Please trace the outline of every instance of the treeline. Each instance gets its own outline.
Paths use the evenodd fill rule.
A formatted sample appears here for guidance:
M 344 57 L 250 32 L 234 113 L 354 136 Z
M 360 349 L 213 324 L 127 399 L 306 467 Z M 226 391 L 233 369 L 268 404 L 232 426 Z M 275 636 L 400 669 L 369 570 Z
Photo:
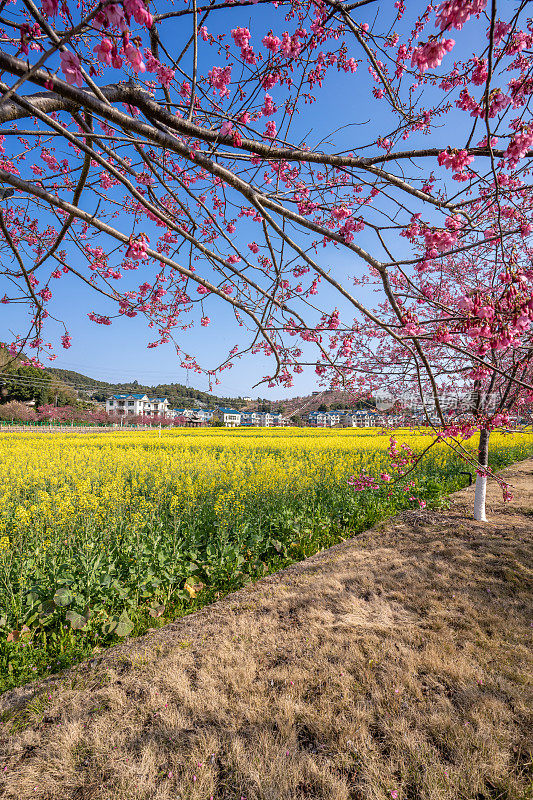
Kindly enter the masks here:
M 6 350 L 0 346 L 0 404 L 4 404 L 14 401 L 23 402 L 33 402 L 37 405 L 53 404 L 63 406 L 74 405 L 78 402 L 76 392 L 66 386 L 56 377 L 45 370 L 39 369 L 30 365 L 22 364 L 20 359 L 9 357 Z
M 210 406 L 226 404 L 241 407 L 245 401 L 241 398 L 222 398 L 212 394 L 177 383 L 150 385 L 144 385 L 137 381 L 112 383 L 94 379 L 77 372 L 53 367 L 48 369 L 50 373 L 65 383 L 71 385 L 95 401 L 104 402 L 111 394 L 120 393 L 143 393 L 151 397 L 156 396 L 163 396 L 168 398 L 171 407 L 192 407 L 200 403 Z
M 33 407 L 19 401 L 11 401 L 0 405 L 0 422 L 31 424 L 78 424 L 103 426 L 116 424 L 124 426 L 149 425 L 160 425 L 166 427 L 184 423 L 185 418 L 177 418 L 176 420 L 155 418 L 142 415 L 133 415 L 121 416 L 117 414 L 111 414 L 100 408 L 89 409 L 78 406 L 57 406 L 48 404 L 38 407 Z

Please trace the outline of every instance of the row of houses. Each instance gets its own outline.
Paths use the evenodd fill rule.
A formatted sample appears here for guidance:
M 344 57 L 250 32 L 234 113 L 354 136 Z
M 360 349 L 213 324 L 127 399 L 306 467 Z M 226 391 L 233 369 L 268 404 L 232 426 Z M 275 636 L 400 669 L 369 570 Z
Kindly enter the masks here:
M 277 427 L 291 424 L 281 413 L 250 411 L 244 412 L 229 408 L 197 408 L 193 409 L 179 408 L 171 409 L 167 397 L 151 397 L 141 393 L 113 394 L 106 402 L 106 411 L 112 414 L 175 420 L 177 424 L 198 425 L 211 425 L 217 420 L 227 427 Z M 428 418 L 434 424 L 441 423 L 433 399 L 429 395 L 424 406 L 420 400 L 420 396 L 414 393 L 406 393 L 395 398 L 383 392 L 376 395 L 376 408 L 309 412 L 305 420 L 310 427 L 358 427 L 363 428 L 400 426 L 404 424 L 426 424 Z M 452 416 L 459 411 L 475 407 L 479 399 L 475 393 L 469 392 L 460 393 L 442 392 L 439 396 L 439 401 L 445 416 Z M 496 397 L 482 397 L 483 405 L 490 414 L 496 408 Z
M 396 422 L 395 418 L 380 413 L 372 409 L 361 409 L 359 410 L 344 410 L 323 412 L 315 411 L 310 412 L 308 416 L 308 424 L 312 427 L 334 427 L 338 426 L 349 427 L 376 427 L 387 426 Z
M 195 425 L 209 425 L 218 420 L 226 427 L 278 427 L 288 425 L 289 421 L 280 413 L 249 411 L 239 411 L 234 409 L 218 407 L 213 409 L 201 408 L 171 408 L 167 397 L 152 397 L 139 393 L 115 394 L 106 400 L 106 411 L 112 414 L 151 417 L 157 419 L 176 420 L 184 424 Z M 402 415 L 387 413 L 374 409 L 357 409 L 359 410 L 313 411 L 307 415 L 307 424 L 311 427 L 358 427 L 362 428 L 377 427 L 388 427 L 403 424 L 406 420 L 405 410 Z M 411 422 L 424 423 L 425 417 L 413 403 L 413 408 L 406 412 Z M 433 409 L 429 409 L 430 420 L 436 423 L 439 421 Z M 453 407 L 445 409 L 448 414 Z
M 218 420 L 226 427 L 266 427 L 283 426 L 287 424 L 287 420 L 279 413 L 257 412 L 242 412 L 232 409 L 218 407 L 212 410 L 210 409 L 175 409 L 176 416 L 185 417 L 190 423 L 205 424 L 213 423 L 214 420 Z
M 215 420 L 219 420 L 225 427 L 250 427 L 254 426 L 263 427 L 285 426 L 287 421 L 280 413 L 258 412 L 242 412 L 232 409 L 218 407 L 214 409 L 198 408 L 191 409 L 181 408 L 171 409 L 167 398 L 155 397 L 151 398 L 144 394 L 138 393 L 130 394 L 115 394 L 106 400 L 106 411 L 111 414 L 116 414 L 122 416 L 139 416 L 163 419 L 182 419 L 190 425 L 212 424 Z
M 192 426 L 213 424 L 217 419 L 226 427 L 284 427 L 290 422 L 279 412 L 240 411 L 229 408 L 217 407 L 213 409 L 201 408 L 171 408 L 167 397 L 151 397 L 141 393 L 121 393 L 113 395 L 106 400 L 106 412 L 122 416 L 138 416 L 179 421 Z M 324 412 L 313 411 L 308 414 L 307 422 L 310 427 L 373 427 L 393 424 L 396 420 L 373 409 L 366 410 L 344 410 Z

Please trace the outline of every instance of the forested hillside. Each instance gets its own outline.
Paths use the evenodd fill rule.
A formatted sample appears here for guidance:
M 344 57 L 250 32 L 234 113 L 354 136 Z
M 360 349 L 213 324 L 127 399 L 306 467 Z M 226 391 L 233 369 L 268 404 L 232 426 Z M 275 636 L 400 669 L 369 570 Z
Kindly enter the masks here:
M 18 357 L 12 357 L 4 346 L 0 345 L 0 403 L 5 403 L 13 401 L 28 402 L 34 401 L 36 406 L 46 405 L 50 403 L 62 406 L 75 404 L 77 400 L 76 392 L 51 370 L 44 370 L 25 364 L 26 357 L 23 353 Z
M 142 384 L 137 381 L 111 383 L 92 378 L 74 371 L 51 367 L 48 371 L 65 383 L 76 389 L 80 395 L 102 402 L 112 393 L 123 392 L 145 393 L 150 396 L 163 396 L 168 397 L 171 407 L 192 407 L 199 405 L 211 406 L 217 404 L 226 404 L 239 407 L 244 404 L 244 400 L 240 398 L 224 398 L 176 383 L 162 383 L 155 385 Z

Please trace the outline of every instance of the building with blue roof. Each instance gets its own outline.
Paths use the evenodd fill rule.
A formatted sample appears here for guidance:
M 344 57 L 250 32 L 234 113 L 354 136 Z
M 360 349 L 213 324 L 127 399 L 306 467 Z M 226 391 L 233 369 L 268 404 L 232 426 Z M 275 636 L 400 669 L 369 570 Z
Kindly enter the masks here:
M 221 408 L 217 408 L 215 412 L 216 418 L 220 420 L 224 427 L 235 427 L 240 426 L 241 422 L 241 413 L 236 410 L 232 409 Z
M 141 393 L 119 393 L 113 395 L 106 400 L 106 411 L 111 414 L 138 416 L 138 415 L 164 418 L 173 416 L 169 407 L 169 402 L 167 397 L 149 397 L 145 394 Z

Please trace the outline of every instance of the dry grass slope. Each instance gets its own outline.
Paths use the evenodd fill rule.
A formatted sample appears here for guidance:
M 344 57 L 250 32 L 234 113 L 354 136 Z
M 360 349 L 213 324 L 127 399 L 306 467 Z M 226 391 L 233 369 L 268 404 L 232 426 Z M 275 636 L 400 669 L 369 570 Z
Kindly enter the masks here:
M 110 650 L 100 660 L 82 665 L 47 682 L 18 689 L 0 698 L 0 797 L 21 800 L 107 800 L 153 798 L 160 800 L 309 800 L 391 800 L 523 800 L 533 797 L 531 731 L 531 635 L 533 495 L 533 461 L 505 470 L 516 488 L 516 501 L 504 507 L 494 489 L 489 524 L 483 525 L 468 520 L 471 490 L 456 494 L 449 513 L 409 512 L 158 631 Z

